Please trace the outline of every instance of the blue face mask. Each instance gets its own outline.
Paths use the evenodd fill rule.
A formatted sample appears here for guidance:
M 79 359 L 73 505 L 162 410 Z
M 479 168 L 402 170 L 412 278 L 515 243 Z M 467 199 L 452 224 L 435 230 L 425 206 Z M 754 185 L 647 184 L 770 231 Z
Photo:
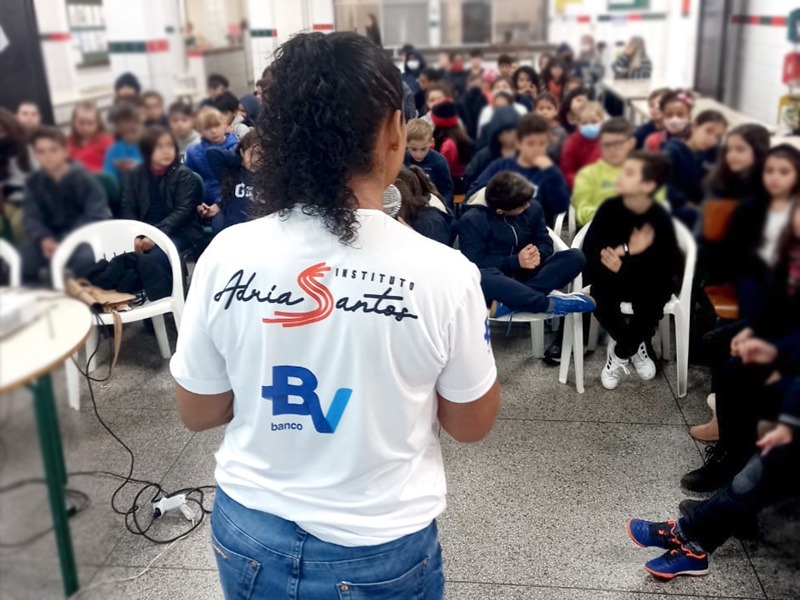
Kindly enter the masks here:
M 596 139 L 599 137 L 601 126 L 600 124 L 588 124 L 584 125 L 580 125 L 579 128 L 580 134 L 584 137 L 588 139 Z

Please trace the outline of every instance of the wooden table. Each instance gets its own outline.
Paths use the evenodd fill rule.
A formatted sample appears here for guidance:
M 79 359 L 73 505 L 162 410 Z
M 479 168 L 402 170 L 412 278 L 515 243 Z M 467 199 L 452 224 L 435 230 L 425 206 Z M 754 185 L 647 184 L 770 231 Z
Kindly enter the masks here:
M 55 293 L 31 290 L 31 296 L 38 298 L 39 314 L 37 319 L 0 340 L 0 395 L 26 385 L 33 392 L 34 407 L 57 546 L 65 595 L 70 596 L 78 590 L 79 583 L 70 533 L 64 487 L 68 481 L 50 373 L 83 346 L 92 328 L 92 317 L 89 308 L 80 301 Z

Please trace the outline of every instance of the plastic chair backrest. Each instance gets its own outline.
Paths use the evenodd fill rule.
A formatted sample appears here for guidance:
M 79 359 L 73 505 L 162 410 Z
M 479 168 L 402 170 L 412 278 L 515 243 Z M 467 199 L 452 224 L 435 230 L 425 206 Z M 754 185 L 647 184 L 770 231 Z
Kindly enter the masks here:
M 9 271 L 9 284 L 13 287 L 17 287 L 21 285 L 21 257 L 15 248 L 8 242 L 0 238 L 0 259 L 8 265 Z
M 734 211 L 739 204 L 737 200 L 725 199 L 710 199 L 703 203 L 703 237 L 706 241 L 713 242 L 721 242 L 724 238 Z
M 687 305 L 687 310 L 690 300 L 693 280 L 695 271 L 697 256 L 697 246 L 693 235 L 685 225 L 676 219 L 672 219 L 675 230 L 678 245 L 684 256 L 684 271 L 678 297 L 681 303 Z
M 133 220 L 108 220 L 87 225 L 76 230 L 61 242 L 52 260 L 51 271 L 53 287 L 57 290 L 65 290 L 64 269 L 68 260 L 79 245 L 85 242 L 91 246 L 96 261 L 103 259 L 111 260 L 114 256 L 134 251 L 134 241 L 137 236 L 143 235 L 153 240 L 168 256 L 172 272 L 173 280 L 172 298 L 183 298 L 183 279 L 180 256 L 176 247 L 167 235 L 151 225 Z

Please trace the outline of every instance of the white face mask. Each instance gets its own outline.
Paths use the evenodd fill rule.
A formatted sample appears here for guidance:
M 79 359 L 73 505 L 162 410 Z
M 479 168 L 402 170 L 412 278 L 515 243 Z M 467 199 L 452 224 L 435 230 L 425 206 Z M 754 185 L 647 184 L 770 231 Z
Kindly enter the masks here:
M 415 60 L 408 60 L 407 65 L 408 69 L 414 71 L 418 69 L 420 65 L 419 61 Z
M 669 118 L 664 121 L 666 130 L 672 134 L 676 134 L 680 133 L 684 131 L 688 124 L 688 119 L 683 118 L 675 116 Z

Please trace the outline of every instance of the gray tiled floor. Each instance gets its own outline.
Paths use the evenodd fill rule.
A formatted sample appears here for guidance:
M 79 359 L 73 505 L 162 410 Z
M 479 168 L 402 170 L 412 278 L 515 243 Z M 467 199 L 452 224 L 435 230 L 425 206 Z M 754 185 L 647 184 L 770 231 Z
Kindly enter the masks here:
M 448 600 L 628 600 L 666 596 L 677 599 L 720 598 L 800 598 L 800 526 L 789 517 L 796 506 L 777 506 L 762 513 L 760 539 L 743 543 L 732 539 L 714 555 L 709 577 L 658 583 L 640 568 L 655 552 L 638 549 L 627 540 L 623 524 L 629 516 L 656 518 L 671 516 L 683 495 L 677 483 L 682 472 L 701 464 L 700 447 L 689 438 L 686 425 L 703 421 L 709 416 L 704 401 L 708 386 L 707 372 L 692 368 L 688 398 L 678 401 L 674 398 L 674 363 L 664 363 L 664 373 L 645 385 L 630 378 L 614 393 L 603 390 L 598 379 L 602 353 L 587 356 L 586 394 L 557 383 L 557 372 L 530 357 L 526 326 L 515 326 L 507 337 L 503 328 L 492 332 L 503 388 L 503 406 L 495 431 L 482 443 L 465 447 L 445 438 L 443 446 L 449 481 L 449 507 L 439 521 L 446 567 Z M 120 483 L 109 477 L 73 476 L 69 485 L 88 494 L 92 505 L 70 521 L 85 599 L 221 599 L 213 557 L 209 545 L 207 520 L 191 536 L 171 546 L 157 545 L 125 532 L 122 517 L 111 510 L 109 499 Z M 159 358 L 154 338 L 138 325 L 127 327 L 123 355 L 111 381 L 95 385 L 99 411 L 112 429 L 120 434 L 136 455 L 135 476 L 156 480 L 169 490 L 213 483 L 213 456 L 223 432 L 193 434 L 182 428 L 173 403 L 173 390 L 166 363 Z M 52 534 L 23 547 L 0 550 L 0 600 L 59 598 L 61 586 Z M 82 410 L 75 413 L 59 403 L 68 469 L 126 472 L 129 457 L 97 422 L 84 387 Z M 41 474 L 42 468 L 29 399 L 22 393 L 0 399 L 0 486 Z M 40 484 L 2 494 L 0 501 L 0 535 L 4 544 L 24 538 L 49 524 L 46 493 Z M 167 538 L 186 525 L 177 517 L 160 521 L 151 533 Z M 129 506 L 139 485 L 121 492 L 117 506 Z M 58 387 L 64 374 L 55 373 Z

